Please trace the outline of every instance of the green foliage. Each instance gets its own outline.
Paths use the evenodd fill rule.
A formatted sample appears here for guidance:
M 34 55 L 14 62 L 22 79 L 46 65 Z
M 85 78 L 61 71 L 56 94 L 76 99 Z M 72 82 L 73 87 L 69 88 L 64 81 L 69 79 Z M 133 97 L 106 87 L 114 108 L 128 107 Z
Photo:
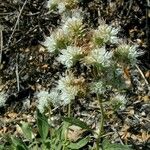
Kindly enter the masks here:
M 111 144 L 108 140 L 104 140 L 102 144 L 103 149 L 106 150 L 133 150 L 127 145 L 115 144 Z
M 86 123 L 78 119 L 71 117 L 64 117 L 63 120 L 71 124 L 71 125 L 75 125 L 81 127 L 83 129 L 92 130 Z
M 89 137 L 86 137 L 82 139 L 75 143 L 70 143 L 68 146 L 68 148 L 76 150 L 78 150 L 86 145 L 89 141 L 90 140 Z
M 31 140 L 32 140 L 33 134 L 32 130 L 28 123 L 24 122 L 23 122 L 21 126 L 21 128 L 26 139 Z
M 39 133 L 43 141 L 45 141 L 47 137 L 49 129 L 49 126 L 48 121 L 46 117 L 45 115 L 44 117 L 44 114 L 41 114 L 38 109 L 37 111 L 37 124 Z
M 24 138 L 22 139 L 12 136 L 9 139 L 10 146 L 7 148 L 10 150 L 36 150 L 40 149 L 45 150 L 63 150 L 61 149 L 65 148 L 65 150 L 73 150 L 80 149 L 85 146 L 89 142 L 90 138 L 88 137 L 86 137 L 82 139 L 80 139 L 76 142 L 69 141 L 67 138 L 65 138 L 67 132 L 66 132 L 69 125 L 69 124 L 74 124 L 79 126 L 83 128 L 84 129 L 90 129 L 87 125 L 87 124 L 77 119 L 71 118 L 64 118 L 65 121 L 62 124 L 59 128 L 54 128 L 49 125 L 47 117 L 43 114 L 40 113 L 38 109 L 37 112 L 37 124 L 38 130 L 40 137 L 32 136 L 35 134 L 29 124 L 25 122 L 22 123 L 21 127 L 23 134 Z M 0 150 L 2 150 L 6 149 L 4 145 L 0 145 Z M 50 134 L 49 136 L 49 132 L 50 130 Z

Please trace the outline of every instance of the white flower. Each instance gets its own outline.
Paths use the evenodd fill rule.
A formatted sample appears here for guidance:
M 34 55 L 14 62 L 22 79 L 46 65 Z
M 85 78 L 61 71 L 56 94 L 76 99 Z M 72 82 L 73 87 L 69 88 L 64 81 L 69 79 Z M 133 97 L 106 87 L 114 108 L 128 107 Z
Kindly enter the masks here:
M 49 0 L 47 3 L 47 8 L 54 9 L 56 9 L 60 0 Z
M 52 10 L 56 10 L 54 9 L 58 8 L 60 14 L 61 13 L 63 12 L 67 9 L 65 8 L 70 9 L 71 9 L 75 7 L 78 3 L 78 0 L 49 0 L 47 4 L 47 7 L 51 9 Z
M 54 106 L 56 106 L 60 105 L 60 101 L 59 103 L 60 99 L 60 95 L 58 89 L 54 88 L 55 89 L 52 89 L 49 95 L 50 99 L 48 100 L 53 103 Z
M 69 42 L 67 37 L 64 33 L 62 29 L 58 29 L 55 33 L 54 31 L 51 36 L 46 38 L 46 39 L 44 43 L 42 43 L 48 50 L 48 51 L 52 53 L 52 52 L 56 52 L 60 50 L 61 49 L 65 48 Z
M 70 103 L 71 101 L 71 100 L 75 99 L 75 98 L 81 90 L 82 92 L 83 90 L 83 88 L 81 88 L 83 82 L 82 78 L 77 79 L 73 74 L 74 73 L 68 72 L 70 73 L 65 76 L 66 77 L 61 77 L 56 88 L 60 91 L 60 98 L 62 105 L 65 105 Z
M 6 98 L 6 94 L 4 92 L 0 92 L 0 107 L 1 107 L 5 106 Z
M 105 89 L 104 85 L 102 81 L 97 81 L 99 82 L 94 82 L 90 84 L 90 89 L 91 93 L 102 94 L 104 94 L 105 90 L 106 92 L 106 87 Z
M 37 107 L 41 113 L 43 113 L 45 109 L 45 107 L 48 107 L 48 102 L 50 98 L 50 96 L 48 92 L 46 91 L 39 91 L 41 92 L 37 93 L 38 102 L 38 106 Z
M 63 25 L 62 26 L 63 31 L 70 37 L 79 37 L 83 35 L 84 27 L 82 20 L 82 18 L 81 17 L 77 17 L 73 16 L 74 17 L 68 18 L 67 19 Z
M 127 101 L 124 95 L 117 94 L 117 96 L 116 94 L 113 98 L 112 96 L 111 103 L 112 105 L 115 110 L 119 109 L 118 108 L 122 110 L 124 109 Z
M 106 51 L 105 47 L 100 47 L 102 48 L 92 49 L 84 59 L 85 63 L 88 64 L 97 64 L 102 66 L 103 67 L 107 67 L 111 65 L 111 61 L 112 55 L 114 53 Z
M 58 5 L 58 9 L 60 14 L 64 12 L 66 9 L 66 7 L 64 3 L 62 2 L 61 1 Z
M 72 46 L 68 46 L 67 49 L 65 49 L 61 50 L 61 54 L 57 59 L 58 61 L 65 65 L 66 65 L 67 68 L 71 68 L 69 67 L 73 66 L 74 63 L 81 57 L 82 53 L 82 51 L 80 47 Z
M 94 30 L 93 35 L 93 41 L 95 45 L 101 46 L 108 42 L 114 43 L 118 43 L 118 40 L 117 35 L 119 31 L 119 29 L 115 28 L 110 25 L 108 25 L 103 22 L 102 21 L 101 25 L 98 26 L 98 29 Z
M 121 62 L 125 63 L 129 63 L 134 64 L 138 61 L 137 60 L 136 58 L 142 54 L 144 53 L 142 52 L 138 52 L 137 49 L 137 45 L 131 45 L 123 43 L 124 44 L 119 45 L 117 49 L 116 49 L 114 54 L 115 58 Z

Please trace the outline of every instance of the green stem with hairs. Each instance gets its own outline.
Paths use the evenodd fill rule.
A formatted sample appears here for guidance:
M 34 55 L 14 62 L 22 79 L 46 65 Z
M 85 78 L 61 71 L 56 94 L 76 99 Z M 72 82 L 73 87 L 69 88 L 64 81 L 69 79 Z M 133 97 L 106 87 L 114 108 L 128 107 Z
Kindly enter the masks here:
M 68 106 L 68 117 L 71 117 L 71 103 L 69 103 Z M 64 136 L 65 139 L 65 144 L 67 142 L 68 129 L 69 128 L 66 128 L 66 132 L 64 134 L 65 138 Z M 64 144 L 63 146 L 63 150 L 65 150 L 66 145 Z
M 99 124 L 99 131 L 96 143 L 96 150 L 99 150 L 100 149 L 100 145 L 99 147 L 100 144 L 100 140 L 102 135 L 103 135 L 104 131 L 104 110 L 102 102 L 102 100 L 99 95 L 100 94 L 97 94 L 97 98 L 99 103 L 101 115 L 101 118 Z

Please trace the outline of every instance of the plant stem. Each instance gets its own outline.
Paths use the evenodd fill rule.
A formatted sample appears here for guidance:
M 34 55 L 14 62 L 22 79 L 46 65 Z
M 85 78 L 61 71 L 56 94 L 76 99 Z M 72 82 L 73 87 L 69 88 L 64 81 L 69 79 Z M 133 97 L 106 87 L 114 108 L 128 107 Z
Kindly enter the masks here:
M 103 136 L 104 128 L 104 110 L 102 102 L 102 100 L 99 95 L 100 94 L 97 94 L 97 98 L 99 103 L 101 115 L 101 118 L 99 124 L 99 131 L 96 143 L 96 150 L 99 150 L 100 149 L 99 145 L 102 134 Z
M 68 117 L 72 116 L 71 115 L 71 103 L 69 103 L 68 106 Z M 64 136 L 65 142 L 66 143 L 67 142 L 68 130 L 68 126 L 66 129 L 66 132 L 64 133 L 65 137 Z M 65 150 L 66 145 L 64 143 L 63 148 L 63 150 Z
M 68 117 L 72 116 L 71 115 L 71 103 L 69 103 L 68 106 Z

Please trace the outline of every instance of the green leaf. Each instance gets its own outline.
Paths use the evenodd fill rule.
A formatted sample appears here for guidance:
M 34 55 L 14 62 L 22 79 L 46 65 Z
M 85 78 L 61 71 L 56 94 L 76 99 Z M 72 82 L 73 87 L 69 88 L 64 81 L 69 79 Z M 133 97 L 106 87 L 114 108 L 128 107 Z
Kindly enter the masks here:
M 39 131 L 40 137 L 41 135 L 42 140 L 46 140 L 48 134 L 49 128 L 48 120 L 47 119 L 45 115 L 40 113 L 38 109 L 37 111 L 37 123 Z
M 21 145 L 17 145 L 16 148 L 16 150 L 27 150 Z
M 89 137 L 85 137 L 87 138 L 82 139 L 79 141 L 75 143 L 73 143 L 73 142 L 68 145 L 68 149 L 69 148 L 76 150 L 77 150 L 85 146 L 89 141 Z
M 21 126 L 21 128 L 25 137 L 28 139 L 32 140 L 32 137 L 33 133 L 31 128 L 28 123 L 24 122 L 23 122 Z
M 102 144 L 104 150 L 132 150 L 128 145 L 116 144 L 111 144 L 108 140 L 104 140 Z
M 16 150 L 28 150 L 28 149 L 24 142 L 14 137 L 11 137 L 12 143 L 14 146 Z
M 64 117 L 63 120 L 73 125 L 75 125 L 81 127 L 83 129 L 91 130 L 92 132 L 92 129 L 84 122 L 78 119 L 71 117 Z
M 4 145 L 0 145 L 0 150 L 3 150 L 4 149 Z

